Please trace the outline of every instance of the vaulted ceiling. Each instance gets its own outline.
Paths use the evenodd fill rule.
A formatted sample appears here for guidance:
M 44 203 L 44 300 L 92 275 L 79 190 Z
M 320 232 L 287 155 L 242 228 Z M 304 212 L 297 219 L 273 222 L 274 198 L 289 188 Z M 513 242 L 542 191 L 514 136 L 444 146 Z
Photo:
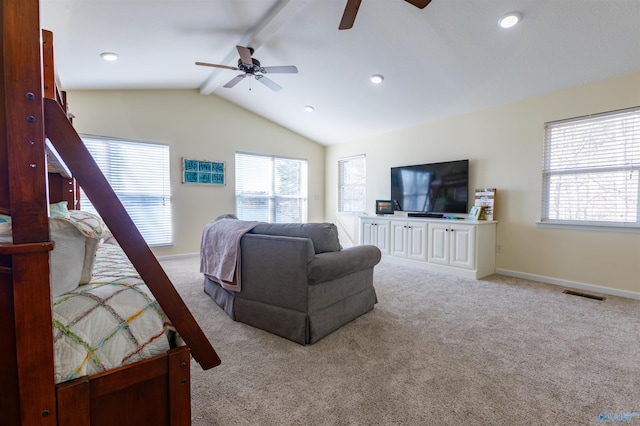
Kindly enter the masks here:
M 59 79 L 65 89 L 197 89 L 203 96 L 216 95 L 324 145 L 346 142 L 587 83 L 640 71 L 640 0 L 434 0 L 422 10 L 403 0 L 363 0 L 352 29 L 338 31 L 347 0 L 41 0 L 41 27 L 53 31 Z M 239 58 L 236 45 L 253 47 L 262 66 L 297 65 L 298 74 L 271 74 L 267 76 L 283 88 L 276 92 L 252 78 L 245 78 L 232 88 L 222 87 L 239 73 L 235 70 L 195 66 L 196 60 L 235 67 Z M 522 21 L 510 30 L 498 27 L 498 19 L 512 10 L 521 13 Z M 107 63 L 99 56 L 103 52 L 117 52 L 119 60 Z M 383 74 L 385 80 L 376 86 L 368 79 L 373 74 Z M 314 112 L 306 112 L 304 106 L 314 106 Z

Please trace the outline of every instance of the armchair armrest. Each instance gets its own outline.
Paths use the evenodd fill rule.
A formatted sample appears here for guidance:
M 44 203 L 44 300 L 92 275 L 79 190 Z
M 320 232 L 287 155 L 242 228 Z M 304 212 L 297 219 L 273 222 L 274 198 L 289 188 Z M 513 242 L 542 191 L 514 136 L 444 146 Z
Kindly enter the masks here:
M 336 279 L 351 273 L 371 268 L 378 264 L 381 258 L 381 253 L 378 247 L 371 245 L 358 246 L 350 247 L 340 251 L 323 253 L 315 255 L 309 264 L 308 269 L 308 274 L 309 284 L 316 284 L 330 280 Z
M 247 233 L 241 238 L 241 282 L 242 290 L 236 296 L 244 299 L 257 300 L 267 304 L 303 311 L 307 305 L 307 266 L 314 255 L 314 249 L 311 240 L 306 238 L 290 237 Z

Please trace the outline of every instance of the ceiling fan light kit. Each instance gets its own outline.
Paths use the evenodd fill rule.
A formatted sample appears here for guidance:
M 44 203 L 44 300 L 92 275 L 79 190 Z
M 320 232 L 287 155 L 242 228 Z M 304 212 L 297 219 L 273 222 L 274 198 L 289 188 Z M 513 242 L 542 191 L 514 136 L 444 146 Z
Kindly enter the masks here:
M 517 24 L 519 23 L 522 18 L 521 14 L 517 12 L 510 12 L 500 18 L 498 23 L 500 27 L 506 29 L 511 28 Z
M 299 71 L 295 65 L 263 67 L 260 61 L 252 57 L 254 49 L 250 47 L 236 46 L 240 57 L 237 63 L 237 67 L 201 62 L 194 63 L 200 66 L 205 66 L 224 69 L 234 70 L 244 72 L 235 77 L 222 87 L 232 88 L 247 76 L 251 76 L 269 88 L 274 91 L 280 91 L 282 87 L 265 76 L 264 74 L 273 73 L 296 73 Z

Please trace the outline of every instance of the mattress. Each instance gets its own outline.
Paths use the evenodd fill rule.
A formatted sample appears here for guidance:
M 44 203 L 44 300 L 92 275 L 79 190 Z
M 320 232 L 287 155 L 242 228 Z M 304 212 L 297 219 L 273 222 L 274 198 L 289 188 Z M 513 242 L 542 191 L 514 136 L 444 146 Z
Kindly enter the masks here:
M 53 314 L 55 365 L 55 382 L 59 383 L 86 375 L 91 375 L 164 353 L 168 350 L 175 333 L 175 329 L 120 247 L 112 244 L 105 244 L 97 250 L 91 281 L 53 299 Z

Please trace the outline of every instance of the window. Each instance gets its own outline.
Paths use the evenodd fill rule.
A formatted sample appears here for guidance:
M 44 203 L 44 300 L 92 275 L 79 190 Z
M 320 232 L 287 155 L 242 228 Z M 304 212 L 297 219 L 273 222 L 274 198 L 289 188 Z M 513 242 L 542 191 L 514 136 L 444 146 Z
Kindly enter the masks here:
M 339 191 L 338 212 L 352 212 L 361 213 L 366 211 L 366 157 L 363 155 L 342 159 L 338 161 L 339 185 Z
M 236 213 L 239 219 L 269 222 L 274 223 L 302 223 L 307 221 L 307 160 L 241 153 L 235 153 L 235 179 Z
M 549 123 L 545 124 L 543 183 L 543 203 L 542 222 L 565 224 L 628 227 L 635 228 L 640 227 L 639 179 L 640 171 L 640 107 Z
M 145 240 L 151 246 L 172 244 L 172 226 L 170 190 L 169 145 L 140 142 L 83 135 L 82 140 Z M 85 194 L 81 191 L 81 209 L 98 214 Z

